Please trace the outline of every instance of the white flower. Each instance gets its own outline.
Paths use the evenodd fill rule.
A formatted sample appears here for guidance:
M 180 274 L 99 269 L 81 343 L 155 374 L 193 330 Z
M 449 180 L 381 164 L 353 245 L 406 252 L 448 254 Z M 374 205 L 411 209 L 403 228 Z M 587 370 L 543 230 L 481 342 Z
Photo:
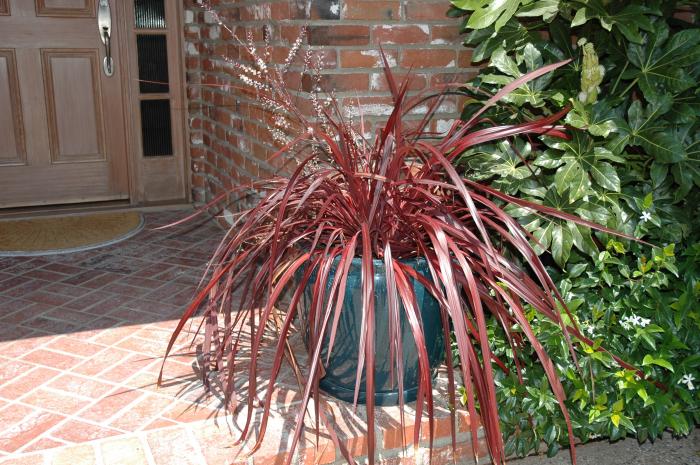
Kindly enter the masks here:
M 691 391 L 695 389 L 695 388 L 692 382 L 692 381 L 696 380 L 692 374 L 685 374 L 678 382 L 678 384 L 685 384 L 687 388 Z
M 625 316 L 620 319 L 620 324 L 623 328 L 628 330 L 631 329 L 634 324 L 635 320 L 634 317 Z
M 643 211 L 641 216 L 640 217 L 640 221 L 645 222 L 645 221 L 649 221 L 651 218 L 651 213 L 648 211 Z
M 620 324 L 623 328 L 628 330 L 635 326 L 641 327 L 643 328 L 650 324 L 652 320 L 641 317 L 637 315 L 633 314 L 632 316 L 625 316 L 620 319 Z

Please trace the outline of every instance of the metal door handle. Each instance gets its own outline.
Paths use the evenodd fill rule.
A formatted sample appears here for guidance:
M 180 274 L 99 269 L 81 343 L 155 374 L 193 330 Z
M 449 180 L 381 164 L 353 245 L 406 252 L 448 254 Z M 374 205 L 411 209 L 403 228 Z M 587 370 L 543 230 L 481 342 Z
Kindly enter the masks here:
M 106 76 L 112 76 L 114 73 L 114 64 L 111 52 L 111 29 L 112 25 L 111 16 L 111 11 L 109 3 L 109 0 L 99 0 L 97 16 L 99 33 L 102 41 L 105 46 L 105 57 L 103 61 L 103 69 Z

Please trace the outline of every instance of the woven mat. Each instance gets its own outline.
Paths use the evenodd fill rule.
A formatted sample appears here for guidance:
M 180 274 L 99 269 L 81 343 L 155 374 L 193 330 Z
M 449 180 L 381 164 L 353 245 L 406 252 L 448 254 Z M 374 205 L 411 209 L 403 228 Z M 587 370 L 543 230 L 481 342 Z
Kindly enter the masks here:
M 43 255 L 81 251 L 112 244 L 128 238 L 139 232 L 143 227 L 143 218 L 139 212 L 121 212 L 119 213 L 102 213 L 15 220 L 0 220 L 0 256 L 22 256 Z

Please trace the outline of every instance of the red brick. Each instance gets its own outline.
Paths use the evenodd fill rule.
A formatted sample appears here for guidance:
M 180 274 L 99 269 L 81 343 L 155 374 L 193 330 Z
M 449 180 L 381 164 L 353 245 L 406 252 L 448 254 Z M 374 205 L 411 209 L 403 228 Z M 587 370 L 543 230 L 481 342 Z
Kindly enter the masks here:
M 422 49 L 407 49 L 402 51 L 400 65 L 406 68 L 410 67 L 419 68 L 449 67 L 456 65 L 456 51 L 447 49 L 435 49 L 426 48 Z
M 680 7 L 674 12 L 673 17 L 680 20 L 691 24 L 695 23 L 696 18 L 696 14 L 693 10 L 688 7 Z
M 338 60 L 337 53 L 335 49 L 325 48 L 326 49 L 312 51 L 311 54 L 310 60 L 316 67 L 317 65 L 322 69 L 329 69 L 336 68 L 338 64 Z
M 42 388 L 37 389 L 21 399 L 22 402 L 54 412 L 61 414 L 68 415 L 74 414 L 88 405 L 91 401 L 71 395 L 58 392 Z
M 298 446 L 297 453 L 299 457 L 299 462 L 304 465 L 322 465 L 331 463 L 342 457 L 341 455 L 336 453 L 335 446 L 330 438 L 326 435 L 320 434 L 317 442 L 316 434 L 310 430 L 304 434 Z
M 46 292 L 39 291 L 25 296 L 26 299 L 35 302 L 45 304 L 53 306 L 60 306 L 72 300 L 74 298 L 70 297 Z M 56 275 L 61 277 L 61 275 Z
M 340 19 L 340 10 L 338 7 L 338 2 L 334 3 L 327 0 L 306 0 L 302 2 L 285 2 L 290 4 L 290 19 L 315 19 L 336 20 Z
M 383 21 L 400 20 L 400 1 L 396 0 L 391 1 L 357 0 L 345 0 L 342 11 L 342 19 L 355 20 L 379 20 Z
M 297 25 L 282 25 L 280 29 L 280 35 L 281 39 L 289 44 L 293 44 L 301 34 L 303 26 Z
M 16 301 L 21 303 L 22 308 L 17 311 L 2 318 L 3 324 L 16 324 L 30 320 L 50 310 L 52 307 L 49 305 L 37 303 L 32 303 L 25 305 L 28 301 Z M 16 337 L 17 332 L 12 335 Z
M 361 96 L 358 98 L 350 97 L 343 99 L 342 106 L 345 110 L 346 115 L 355 117 L 359 117 L 360 115 L 369 116 L 383 116 L 388 117 L 393 110 L 393 99 L 390 97 L 369 97 Z
M 95 278 L 90 280 L 85 283 L 81 284 L 82 286 L 87 287 L 92 289 L 96 289 L 119 279 L 121 276 L 114 273 L 107 273 Z M 74 284 L 76 283 L 71 283 L 67 280 L 63 281 L 70 284 Z
M 404 413 L 404 427 L 402 432 L 401 426 L 400 407 L 387 407 L 382 410 L 378 419 L 378 425 L 382 432 L 382 447 L 385 449 L 391 449 L 407 447 L 413 444 L 415 428 L 415 418 L 414 414 Z M 450 436 L 451 432 L 449 412 L 444 410 L 436 410 L 434 414 L 434 438 L 436 439 Z M 421 428 L 419 437 L 419 441 L 428 441 L 430 437 L 429 427 L 430 423 L 427 417 L 424 416 L 421 420 Z M 457 426 L 455 423 L 455 432 L 457 432 Z
M 70 420 L 50 433 L 55 438 L 77 443 L 90 441 L 104 438 L 116 435 L 122 432 L 109 428 L 88 423 L 82 421 Z
M 463 50 L 459 51 L 458 67 L 465 68 L 472 66 L 472 50 L 466 49 L 468 50 Z
M 340 53 L 340 63 L 342 68 L 375 68 L 384 66 L 381 54 L 378 49 L 370 49 L 368 50 L 342 50 Z M 393 66 L 397 61 L 397 52 L 393 50 L 385 50 L 384 52 L 390 65 Z
M 397 83 L 402 83 L 407 77 L 409 80 L 408 89 L 411 91 L 416 91 L 425 89 L 427 80 L 425 75 L 418 75 L 414 73 L 410 74 L 404 73 L 395 73 L 394 77 Z M 387 92 L 390 91 L 388 82 L 383 72 L 379 72 L 371 75 L 370 82 L 370 90 L 375 91 Z
M 2 432 L 0 436 L 0 451 L 10 452 L 14 452 L 21 447 L 42 434 L 47 430 L 63 420 L 66 417 L 43 411 L 35 410 L 22 418 L 21 421 L 10 428 Z M 1 413 L 5 414 L 5 410 Z
M 23 275 L 25 277 L 44 280 L 49 281 L 58 281 L 64 279 L 64 275 L 43 269 L 38 269 L 29 272 Z
M 228 427 L 221 425 L 207 425 L 206 427 L 195 429 L 194 434 L 200 449 L 204 455 L 207 464 L 217 464 L 242 465 L 248 463 L 247 454 L 242 445 L 236 444 L 236 438 L 229 431 Z
M 66 352 L 79 357 L 86 357 L 91 356 L 104 349 L 105 346 L 78 339 L 77 337 L 63 336 L 52 341 L 46 345 L 46 348 Z
M 53 339 L 56 336 L 36 337 L 32 337 L 24 336 L 23 339 L 3 343 L 2 351 L 2 355 L 6 357 L 21 357 Z M 42 364 L 42 361 L 36 361 L 33 357 L 23 360 L 31 363 Z
M 449 2 L 440 1 L 433 3 L 428 2 L 424 0 L 412 0 L 406 4 L 406 14 L 408 20 L 432 20 L 443 21 L 448 20 L 447 13 L 449 6 Z M 459 23 L 455 21 L 455 27 L 459 28 Z
M 291 4 L 291 2 L 285 2 L 277 2 L 272 6 L 270 19 L 277 21 L 290 19 L 294 19 L 292 12 L 295 8 Z
M 366 432 L 368 427 L 367 422 L 354 413 L 351 406 L 347 404 L 340 404 L 333 402 L 328 402 L 326 406 L 326 411 L 329 420 L 335 429 L 339 439 L 350 454 L 354 457 L 367 454 L 368 449 Z
M 308 30 L 308 40 L 310 45 L 367 45 L 369 42 L 369 27 L 360 25 L 343 25 L 341 26 L 311 26 Z
M 36 386 L 40 386 L 60 374 L 59 371 L 54 370 L 43 367 L 36 367 L 35 369 L 30 371 L 23 376 L 17 378 L 13 381 L 0 388 L 0 396 L 7 399 L 14 400 L 24 395 Z
M 184 35 L 186 40 L 191 41 L 195 41 L 199 39 L 200 39 L 201 35 L 200 34 L 200 30 L 195 28 L 190 27 L 186 27 L 185 30 Z
M 173 402 L 173 405 L 160 415 L 165 419 L 180 423 L 186 423 L 212 418 L 216 415 L 216 411 L 199 405 L 187 402 L 177 402 Z M 182 391 L 182 385 L 177 386 L 178 390 Z
M 72 368 L 73 372 L 87 376 L 94 376 L 118 364 L 125 360 L 130 354 L 129 352 L 113 348 L 109 348 L 96 354 L 84 362 Z M 102 334 L 109 334 L 109 330 L 102 332 Z
M 451 72 L 449 73 L 443 73 L 433 74 L 431 77 L 431 81 L 430 83 L 431 87 L 438 87 L 447 84 L 461 84 L 465 83 L 469 81 L 475 77 L 476 73 L 466 73 L 468 72 L 458 73 Z
M 460 28 L 451 23 L 447 25 L 432 25 L 431 27 L 432 43 L 437 44 L 460 44 L 462 40 Z
M 3 358 L 3 362 L 0 366 L 0 385 L 10 382 L 25 374 L 34 368 L 35 365 L 19 361 L 9 361 L 5 363 Z M 0 344 L 0 354 L 3 351 L 4 347 Z
M 454 450 L 451 445 L 440 447 L 435 447 L 432 451 L 432 463 L 436 465 L 444 465 L 465 462 L 472 462 L 474 457 L 472 446 L 472 442 L 468 440 L 464 440 L 457 443 L 457 447 Z M 488 456 L 488 448 L 484 438 L 479 438 L 477 445 L 477 453 L 480 460 Z M 427 460 L 427 452 L 426 450 L 426 462 Z
M 142 396 L 142 392 L 131 390 L 119 389 L 101 399 L 81 412 L 78 416 L 82 418 L 96 422 L 103 422 L 108 419 L 121 410 L 127 407 L 127 405 Z
M 52 381 L 49 385 L 49 387 L 69 393 L 77 394 L 82 396 L 96 399 L 101 397 L 106 394 L 114 388 L 114 385 L 105 383 L 89 378 L 76 376 L 71 374 L 66 374 Z
M 352 74 L 324 74 L 320 76 L 319 86 L 322 92 L 327 92 L 334 91 L 341 92 L 350 90 L 367 91 L 369 87 L 369 75 L 366 73 L 354 73 Z M 309 75 L 305 75 L 303 79 L 303 84 L 302 89 L 307 92 L 311 92 L 316 84 L 315 79 Z
M 21 453 L 22 456 L 30 452 L 41 451 L 58 447 L 65 446 L 66 444 L 65 442 L 59 441 L 49 438 L 44 437 L 40 437 L 39 439 L 32 442 L 26 446 L 22 448 Z M 54 456 L 53 460 L 52 465 L 68 465 L 64 462 L 56 462 Z M 2 462 L 1 461 L 2 465 L 7 465 L 7 462 Z M 76 462 L 71 460 L 70 464 L 72 465 Z
M 72 275 L 80 273 L 83 269 L 81 268 L 61 263 L 51 263 L 47 265 L 42 269 L 68 275 Z
M 0 432 L 8 429 L 19 422 L 25 417 L 33 413 L 36 409 L 20 404 L 12 404 L 2 408 L 0 408 Z
M 109 424 L 109 426 L 129 431 L 135 431 L 141 429 L 154 419 L 172 403 L 172 399 L 148 394 L 136 403 L 130 406 L 122 412 L 113 420 Z
M 412 44 L 427 43 L 429 36 L 429 27 L 426 25 L 396 25 L 386 24 L 372 27 L 372 42 L 378 45 L 387 44 Z
M 65 369 L 72 368 L 82 361 L 80 358 L 44 349 L 39 349 L 29 353 L 23 357 L 24 361 L 30 362 L 54 368 Z
M 377 465 L 416 465 L 416 461 L 415 457 L 405 456 L 402 454 L 398 456 L 382 459 L 377 460 Z

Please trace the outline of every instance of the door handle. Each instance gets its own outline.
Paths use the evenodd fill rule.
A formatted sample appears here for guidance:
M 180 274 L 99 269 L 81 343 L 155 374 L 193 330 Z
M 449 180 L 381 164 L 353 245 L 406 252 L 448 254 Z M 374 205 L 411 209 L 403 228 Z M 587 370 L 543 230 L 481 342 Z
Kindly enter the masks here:
M 97 16 L 100 37 L 105 47 L 105 57 L 103 61 L 103 70 L 106 76 L 112 76 L 114 73 L 114 64 L 111 51 L 111 32 L 112 26 L 110 5 L 108 0 L 99 0 Z

